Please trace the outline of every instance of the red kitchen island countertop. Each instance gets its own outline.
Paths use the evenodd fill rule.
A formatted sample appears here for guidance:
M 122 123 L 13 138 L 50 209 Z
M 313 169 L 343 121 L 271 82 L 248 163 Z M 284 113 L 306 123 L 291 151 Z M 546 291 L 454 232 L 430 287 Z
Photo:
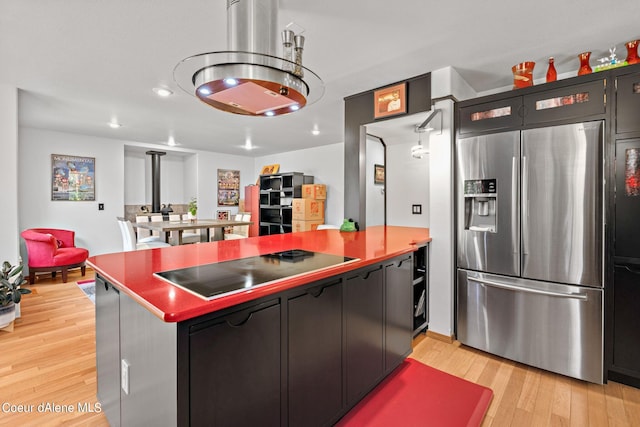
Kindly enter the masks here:
M 88 263 L 96 272 L 165 322 L 179 322 L 293 288 L 308 283 L 343 273 L 414 251 L 417 246 L 431 241 L 429 228 L 389 226 L 374 226 L 358 232 L 341 232 L 337 230 L 322 230 L 255 237 L 250 238 L 99 255 L 88 258 Z M 208 301 L 156 277 L 152 273 L 262 255 L 291 249 L 299 249 L 355 258 L 359 260 L 280 280 Z

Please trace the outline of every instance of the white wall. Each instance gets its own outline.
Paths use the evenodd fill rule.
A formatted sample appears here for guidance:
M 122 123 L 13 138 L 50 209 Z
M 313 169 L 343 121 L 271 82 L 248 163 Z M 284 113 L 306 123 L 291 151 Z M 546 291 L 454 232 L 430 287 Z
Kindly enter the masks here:
M 366 226 L 385 225 L 385 184 L 374 184 L 374 164 L 385 165 L 385 147 L 378 139 L 367 136 L 366 143 L 366 212 Z
M 255 158 L 255 169 L 254 184 L 262 166 L 272 164 L 280 164 L 280 172 L 301 172 L 305 174 L 314 176 L 314 183 L 325 184 L 327 188 L 327 199 L 325 205 L 325 223 L 337 225 L 342 224 L 344 217 L 344 143 L 335 144 L 260 157 Z
M 454 102 L 448 99 L 436 102 L 435 107 L 442 110 L 442 133 L 438 135 L 431 133 L 429 139 L 430 186 L 429 190 L 430 218 L 430 233 L 432 240 L 430 245 L 429 276 L 430 291 L 429 296 L 429 309 L 430 313 L 429 330 L 450 337 L 454 332 L 454 309 L 455 305 L 454 294 L 455 281 L 454 224 L 454 189 L 453 185 L 454 173 L 454 149 L 453 112 Z M 473 91 L 452 67 L 448 67 L 432 72 L 432 99 L 452 95 L 458 99 L 467 99 L 474 96 Z
M 143 205 L 152 203 L 152 158 L 144 152 L 125 150 L 125 205 Z M 181 154 L 176 154 L 166 150 L 167 155 L 161 156 L 160 163 L 160 204 L 187 204 L 189 199 L 185 194 L 185 156 Z M 188 155 L 195 157 L 196 153 Z
M 19 128 L 19 166 L 18 185 L 20 197 L 19 204 L 19 230 L 36 227 L 46 227 L 70 229 L 76 231 L 76 245 L 87 248 L 91 255 L 118 251 L 122 251 L 122 241 L 116 218 L 124 214 L 124 141 L 27 128 Z M 95 158 L 95 169 L 96 201 L 51 201 L 51 154 L 62 154 Z M 105 207 L 103 211 L 98 211 L 98 203 L 104 203 Z M 26 261 L 26 251 L 23 246 L 22 255 Z
M 430 180 L 429 155 L 424 155 L 422 159 L 417 159 L 411 156 L 411 148 L 416 143 L 394 144 L 387 146 L 387 225 L 422 227 L 429 227 L 429 197 L 430 191 L 429 186 Z M 412 214 L 412 207 L 415 203 L 422 206 L 422 214 Z
M 198 197 L 198 217 L 203 218 L 215 218 L 216 210 L 231 210 L 232 215 L 238 211 L 238 207 L 218 206 L 217 201 L 217 193 L 218 169 L 240 170 L 240 198 L 244 199 L 244 187 L 251 184 L 255 184 L 259 172 L 259 168 L 255 166 L 254 158 L 232 155 L 208 152 L 199 152 L 197 158 L 197 167 L 189 166 L 184 171 L 195 169 L 197 172 L 197 179 L 193 182 L 197 183 L 197 188 L 191 190 L 191 192 L 186 194 L 188 200 L 194 195 Z M 186 177 L 186 183 L 192 181 Z
M 19 210 L 18 203 L 19 199 L 18 178 L 18 97 L 16 88 L 5 85 L 0 85 L 0 151 L 2 155 L 2 164 L 0 168 L 0 181 L 2 185 L 2 222 L 0 226 L 0 263 L 8 261 L 13 265 L 19 264 L 19 225 L 18 214 Z

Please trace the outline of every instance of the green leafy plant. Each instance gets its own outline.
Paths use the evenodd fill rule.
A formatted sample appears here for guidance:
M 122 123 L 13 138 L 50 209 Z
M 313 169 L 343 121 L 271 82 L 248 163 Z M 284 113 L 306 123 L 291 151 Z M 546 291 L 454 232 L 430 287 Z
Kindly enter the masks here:
M 12 303 L 19 303 L 21 299 L 21 295 L 31 293 L 31 290 L 19 288 L 19 287 L 27 282 L 22 273 L 23 267 L 22 263 L 14 268 L 8 261 L 3 262 L 0 277 L 0 306 L 7 306 Z
M 197 199 L 194 197 L 192 197 L 188 205 L 188 211 L 191 215 L 195 217 L 196 216 L 198 207 L 197 206 Z

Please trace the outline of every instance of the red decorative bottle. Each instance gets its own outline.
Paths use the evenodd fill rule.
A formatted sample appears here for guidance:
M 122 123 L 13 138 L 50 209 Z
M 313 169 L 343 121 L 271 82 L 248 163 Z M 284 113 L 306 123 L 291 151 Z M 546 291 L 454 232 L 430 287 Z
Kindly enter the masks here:
M 549 59 L 549 63 L 547 72 L 546 77 L 546 82 L 552 82 L 557 80 L 557 73 L 554 64 L 554 59 L 555 58 L 551 57 Z
M 626 61 L 628 65 L 634 64 L 640 62 L 640 58 L 638 56 L 638 45 L 640 41 L 639 40 L 635 40 L 627 43 L 625 45 L 627 49 L 627 56 Z
M 591 53 L 592 52 L 584 52 L 579 55 L 578 55 L 580 62 L 580 67 L 578 71 L 578 75 L 583 75 L 587 74 L 592 73 L 592 69 L 590 66 L 589 61 Z

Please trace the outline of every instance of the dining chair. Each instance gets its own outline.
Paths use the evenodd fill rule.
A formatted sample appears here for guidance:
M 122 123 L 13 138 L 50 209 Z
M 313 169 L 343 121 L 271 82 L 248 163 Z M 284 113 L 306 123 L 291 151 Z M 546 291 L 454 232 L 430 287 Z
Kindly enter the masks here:
M 176 231 L 172 231 L 169 238 L 170 244 L 175 245 L 177 245 L 178 239 L 178 232 Z M 170 222 L 179 222 L 183 219 L 182 218 L 180 214 L 169 214 L 168 218 Z
M 249 230 L 249 225 L 241 225 L 237 226 L 232 226 L 232 232 L 224 235 L 224 240 L 232 240 L 239 239 L 248 238 Z M 235 221 L 251 221 L 251 213 L 243 213 L 245 214 L 238 213 L 235 217 Z
M 164 220 L 162 215 L 151 215 L 150 217 L 150 221 L 153 222 L 161 222 Z M 159 240 L 160 238 L 160 232 L 156 231 L 151 231 L 151 235 L 154 236 L 158 237 Z
M 151 238 L 145 238 L 138 240 L 132 225 L 130 221 L 118 216 L 118 220 L 123 242 L 123 251 L 132 251 L 136 250 L 158 248 L 171 246 L 169 244 L 158 240 L 146 240 L 149 239 L 153 239 L 153 235 Z
M 144 240 L 145 242 L 156 241 L 161 241 L 160 236 L 156 236 L 152 235 L 151 230 L 146 229 L 142 228 L 138 228 L 136 231 L 138 242 L 142 242 Z M 149 217 L 146 215 L 136 215 L 136 223 L 142 223 L 149 222 Z
M 200 230 L 184 230 L 182 236 L 182 244 L 186 244 L 199 243 L 201 240 Z M 186 214 L 182 214 L 182 221 L 190 221 L 188 213 L 184 213 Z M 177 235 L 176 240 L 177 242 Z

